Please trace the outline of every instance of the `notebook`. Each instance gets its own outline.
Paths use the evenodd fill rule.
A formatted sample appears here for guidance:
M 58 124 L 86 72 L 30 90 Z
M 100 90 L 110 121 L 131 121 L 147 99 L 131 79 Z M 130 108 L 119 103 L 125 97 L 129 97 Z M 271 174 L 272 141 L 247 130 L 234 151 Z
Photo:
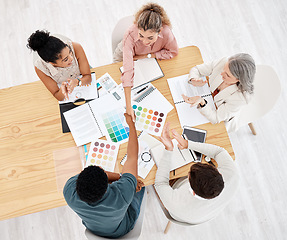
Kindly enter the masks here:
M 77 146 L 79 146 L 90 142 L 95 139 L 100 137 L 105 136 L 110 140 L 114 142 L 127 142 L 129 134 L 129 129 L 124 117 L 125 110 L 115 99 L 111 94 L 106 94 L 106 95 L 75 108 L 64 113 L 64 116 L 67 122 Z
M 92 74 L 91 72 L 92 80 L 91 84 L 90 84 L 86 86 L 78 86 L 74 88 L 73 92 L 69 95 L 69 99 L 67 99 L 63 101 L 59 101 L 60 115 L 61 115 L 62 131 L 63 133 L 70 132 L 69 126 L 68 125 L 64 117 L 63 113 L 67 111 L 77 107 L 81 105 L 80 103 L 83 102 L 88 102 L 99 97 L 98 93 L 97 88 L 96 76 L 94 72 Z
M 150 149 L 161 144 L 161 142 L 155 138 L 148 134 L 142 131 L 138 137 L 139 146 L 138 161 L 138 174 L 141 178 L 145 179 L 153 167 L 154 165 L 154 161 L 151 154 L 150 153 Z M 127 155 L 125 155 L 121 161 L 121 166 L 122 164 L 123 166 L 127 159 Z
M 142 104 L 149 108 L 156 107 L 161 109 L 162 111 L 169 112 L 173 109 L 173 107 L 167 99 L 161 94 L 159 90 L 150 83 L 148 83 L 138 88 L 131 91 L 131 95 L 132 103 L 135 104 Z M 120 84 L 110 92 L 117 101 L 123 106 L 125 106 L 125 100 L 124 89 L 122 85 L 123 84 Z
M 191 151 L 188 149 L 180 150 L 177 145 L 178 144 L 176 140 L 174 139 L 172 140 L 174 148 L 172 152 L 171 161 L 170 171 L 174 170 L 187 164 L 196 160 L 195 158 L 195 154 L 191 149 Z M 163 156 L 164 151 L 165 147 L 163 144 L 160 144 L 160 145 L 153 147 L 150 151 L 153 158 L 157 166 L 158 166 Z
M 145 59 L 141 59 L 134 61 L 134 84 L 133 88 L 136 88 L 144 84 L 158 79 L 164 76 L 164 74 L 158 63 L 158 61 L 154 58 L 143 58 Z M 123 67 L 121 67 L 120 69 L 122 73 L 123 71 Z
M 190 108 L 190 104 L 185 103 L 182 97 L 182 93 L 183 94 L 189 97 L 200 96 L 208 101 L 207 105 L 211 107 L 212 109 L 216 110 L 214 103 L 208 84 L 201 87 L 196 87 L 188 83 L 188 74 L 184 75 L 168 79 L 167 78 L 168 83 L 172 96 L 177 111 L 181 126 L 182 127 L 186 125 L 189 126 L 194 126 L 210 122 L 209 120 L 202 115 L 198 110 L 196 106 Z

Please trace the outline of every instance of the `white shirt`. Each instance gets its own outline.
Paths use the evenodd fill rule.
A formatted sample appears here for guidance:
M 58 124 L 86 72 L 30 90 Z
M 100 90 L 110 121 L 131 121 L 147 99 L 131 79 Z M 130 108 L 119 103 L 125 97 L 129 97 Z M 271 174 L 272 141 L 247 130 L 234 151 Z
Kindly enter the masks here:
M 172 189 L 169 184 L 169 166 L 172 160 L 171 157 L 171 151 L 163 150 L 165 151 L 161 160 L 160 161 L 156 175 L 155 184 L 156 191 L 157 191 L 162 202 L 173 218 L 179 221 L 194 224 L 198 224 L 209 220 L 215 217 L 222 211 L 234 194 L 238 186 L 239 181 L 239 177 L 237 169 L 233 160 L 226 150 L 220 147 L 214 145 L 189 141 L 189 148 L 202 153 L 207 156 L 214 159 L 218 164 L 218 170 L 222 175 L 224 182 L 224 188 L 220 195 L 212 199 L 201 199 L 194 196 L 190 190 L 190 185 L 187 178 L 182 181 L 178 184 L 176 182 Z

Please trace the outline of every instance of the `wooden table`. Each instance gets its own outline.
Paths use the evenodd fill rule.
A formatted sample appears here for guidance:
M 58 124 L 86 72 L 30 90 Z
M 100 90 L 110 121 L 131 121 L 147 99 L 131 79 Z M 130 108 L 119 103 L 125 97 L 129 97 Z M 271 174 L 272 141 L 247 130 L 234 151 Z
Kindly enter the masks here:
M 71 133 L 64 134 L 62 133 L 58 102 L 45 87 L 41 81 L 31 83 L 0 90 L 1 101 L 0 132 L 0 220 L 11 218 L 44 210 L 65 205 L 66 203 L 61 192 L 57 191 L 55 168 L 53 156 L 53 152 L 60 149 L 64 149 L 75 146 Z M 190 68 L 203 62 L 199 49 L 195 46 L 180 48 L 178 56 L 171 60 L 166 60 L 158 61 L 165 75 L 162 79 L 152 82 L 173 105 L 172 97 L 166 79 L 185 74 L 189 72 Z M 206 142 L 218 145 L 225 148 L 234 159 L 234 153 L 225 128 L 223 123 L 215 125 L 209 123 L 197 127 L 207 130 L 207 135 Z M 107 72 L 112 76 L 114 80 L 120 83 L 120 73 L 119 68 L 122 63 L 116 63 L 93 69 L 98 78 Z M 171 128 L 175 128 L 180 132 L 182 131 L 179 122 L 175 108 L 168 115 L 167 119 L 171 124 Z M 189 165 L 176 170 L 176 177 L 171 172 L 171 178 L 187 175 Z M 145 185 L 153 184 L 156 171 L 155 165 L 151 172 L 145 180 Z M 122 158 L 126 152 L 126 144 L 122 144 L 119 152 L 118 159 Z M 121 169 L 120 163 L 115 169 Z

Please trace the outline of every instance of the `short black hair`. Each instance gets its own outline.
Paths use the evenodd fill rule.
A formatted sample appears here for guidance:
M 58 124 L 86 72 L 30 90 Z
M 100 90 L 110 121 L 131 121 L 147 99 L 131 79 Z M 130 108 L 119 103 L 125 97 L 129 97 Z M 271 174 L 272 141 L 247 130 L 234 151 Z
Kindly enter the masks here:
M 222 176 L 217 169 L 213 166 L 209 164 L 199 163 L 194 163 L 190 168 L 190 177 L 189 179 L 190 185 L 194 192 L 199 196 L 206 199 L 211 199 L 219 195 L 222 191 L 224 187 L 224 182 Z
M 108 179 L 107 175 L 103 169 L 97 166 L 90 166 L 86 168 L 79 174 L 76 184 L 76 190 L 79 197 L 82 201 L 89 203 L 93 203 L 101 199 L 105 193 L 107 189 L 108 185 Z
M 28 39 L 28 42 L 27 47 L 32 50 L 37 52 L 42 59 L 46 62 L 51 62 L 56 63 L 56 60 L 58 60 L 61 52 L 67 45 L 59 39 L 53 36 L 50 36 L 50 33 L 47 31 L 41 30 L 43 31 L 37 30 L 36 32 L 31 35 Z

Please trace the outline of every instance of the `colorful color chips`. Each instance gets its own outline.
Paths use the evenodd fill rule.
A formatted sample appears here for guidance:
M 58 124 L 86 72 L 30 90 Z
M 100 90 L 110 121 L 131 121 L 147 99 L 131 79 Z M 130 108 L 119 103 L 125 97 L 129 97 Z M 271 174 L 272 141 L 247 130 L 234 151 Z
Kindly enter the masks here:
M 126 140 L 127 142 L 129 135 L 129 128 L 126 126 L 124 126 L 125 120 L 125 118 L 122 111 L 118 110 L 114 110 L 110 112 L 108 112 L 102 115 L 102 118 L 110 138 L 113 142 L 120 142 Z
M 85 168 L 91 165 L 101 166 L 104 170 L 113 172 L 114 170 L 119 148 L 119 144 L 115 143 L 109 141 L 97 139 L 96 141 L 92 142 L 90 148 L 88 157 Z
M 167 115 L 168 114 L 160 111 L 158 111 L 134 104 L 133 107 L 136 117 L 136 129 L 139 130 L 143 130 L 151 134 L 159 136 L 161 135 L 162 129 Z

